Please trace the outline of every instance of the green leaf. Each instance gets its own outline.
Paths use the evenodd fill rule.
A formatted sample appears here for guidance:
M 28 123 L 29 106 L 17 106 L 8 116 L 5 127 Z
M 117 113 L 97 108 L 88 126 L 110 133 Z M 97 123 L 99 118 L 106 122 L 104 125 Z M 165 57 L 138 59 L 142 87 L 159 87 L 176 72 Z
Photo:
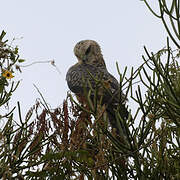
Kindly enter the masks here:
M 4 88 L 4 85 L 0 84 L 0 93 L 2 93 Z
M 0 40 L 1 42 L 3 38 L 6 34 L 7 33 L 3 30 L 0 36 Z
M 25 62 L 25 59 L 18 59 L 19 64 L 20 63 Z
M 16 45 L 14 52 L 16 54 L 18 54 L 18 50 L 19 50 L 17 46 Z

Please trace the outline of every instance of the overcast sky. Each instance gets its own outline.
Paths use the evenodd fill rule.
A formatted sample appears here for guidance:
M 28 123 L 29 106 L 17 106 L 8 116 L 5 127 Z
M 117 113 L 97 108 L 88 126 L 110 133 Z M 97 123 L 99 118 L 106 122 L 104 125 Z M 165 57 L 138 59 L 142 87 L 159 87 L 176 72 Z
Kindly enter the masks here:
M 39 95 L 33 85 L 34 83 L 42 93 L 47 101 L 53 108 L 60 105 L 66 97 L 67 91 L 68 90 L 65 79 L 66 73 L 69 67 L 77 62 L 73 52 L 73 48 L 78 41 L 86 39 L 92 39 L 98 42 L 101 46 L 102 50 L 108 69 L 114 76 L 118 78 L 115 62 L 118 61 L 121 71 L 128 65 L 129 70 L 132 66 L 137 67 L 143 62 L 141 57 L 144 52 L 143 49 L 144 44 L 150 50 L 155 52 L 165 46 L 166 34 L 160 20 L 156 19 L 148 10 L 144 3 L 139 0 L 127 0 L 123 1 L 117 0 L 93 0 L 89 1 L 85 0 L 7 0 L 1 1 L 0 20 L 0 31 L 4 30 L 8 33 L 6 37 L 10 40 L 22 37 L 24 38 L 14 41 L 14 45 L 18 45 L 20 50 L 20 57 L 26 59 L 25 64 L 29 64 L 35 61 L 44 61 L 54 59 L 56 65 L 62 74 L 58 73 L 54 67 L 49 64 L 37 64 L 22 69 L 23 73 L 18 73 L 14 74 L 16 78 L 14 80 L 21 80 L 20 86 L 13 95 L 12 100 L 13 104 L 19 100 L 25 113 L 35 102 Z

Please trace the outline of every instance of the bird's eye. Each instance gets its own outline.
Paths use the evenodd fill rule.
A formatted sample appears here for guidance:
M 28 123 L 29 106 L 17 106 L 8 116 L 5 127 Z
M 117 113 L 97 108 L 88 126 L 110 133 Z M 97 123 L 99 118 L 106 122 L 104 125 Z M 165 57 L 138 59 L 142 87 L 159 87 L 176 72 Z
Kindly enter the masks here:
M 89 46 L 86 51 L 85 54 L 86 55 L 88 55 L 90 51 L 91 47 L 92 46 Z

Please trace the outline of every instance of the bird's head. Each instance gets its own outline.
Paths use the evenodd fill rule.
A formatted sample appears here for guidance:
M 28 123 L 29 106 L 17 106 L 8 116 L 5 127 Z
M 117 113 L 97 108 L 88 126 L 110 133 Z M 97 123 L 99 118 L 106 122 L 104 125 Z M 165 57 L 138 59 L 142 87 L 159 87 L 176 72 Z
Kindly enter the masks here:
M 74 49 L 74 53 L 75 55 L 78 59 L 79 63 L 84 63 L 93 65 L 97 65 L 99 63 L 103 63 L 105 65 L 102 54 L 101 53 L 101 49 L 99 45 L 96 41 L 92 40 L 83 40 L 79 42 L 75 45 Z

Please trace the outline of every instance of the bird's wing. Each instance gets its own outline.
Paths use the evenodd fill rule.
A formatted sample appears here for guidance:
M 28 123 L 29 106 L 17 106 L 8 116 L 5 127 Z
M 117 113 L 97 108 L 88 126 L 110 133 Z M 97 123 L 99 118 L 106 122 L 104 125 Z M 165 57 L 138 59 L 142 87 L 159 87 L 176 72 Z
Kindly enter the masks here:
M 84 87 L 88 90 L 90 87 L 94 89 L 97 88 L 97 80 L 101 81 L 101 82 L 98 86 L 100 87 L 101 85 L 101 89 L 103 89 L 104 98 L 104 102 L 106 102 L 111 99 L 114 103 L 118 103 L 119 101 L 120 100 L 116 97 L 123 96 L 123 97 L 125 96 L 121 93 L 119 88 L 119 84 L 115 77 L 108 72 L 106 68 L 95 67 L 95 66 L 88 64 L 81 64 L 77 63 L 69 69 L 66 75 L 66 78 L 68 86 L 72 92 L 73 92 L 76 94 L 81 94 L 85 93 L 83 91 Z M 124 101 L 124 99 L 120 101 Z
M 91 65 L 85 64 L 79 64 L 77 63 L 69 69 L 66 75 L 66 77 L 67 83 L 71 91 L 75 93 L 77 96 L 81 98 L 84 94 L 84 88 L 85 86 L 86 90 L 90 89 L 89 84 L 90 83 L 92 88 L 96 88 L 96 84 L 97 86 L 95 79 L 91 76 L 93 76 L 97 79 L 98 78 L 100 78 L 100 80 L 103 84 L 104 85 L 100 84 L 100 86 L 104 86 L 103 89 L 103 98 L 102 103 L 106 105 L 106 111 L 107 111 L 110 123 L 113 128 L 117 128 L 117 124 L 115 114 L 115 113 L 119 106 L 121 108 L 118 110 L 120 114 L 123 119 L 127 119 L 128 117 L 128 112 L 125 106 L 125 100 L 124 95 L 122 92 L 118 92 L 120 91 L 119 86 L 119 84 L 115 77 L 110 74 L 107 70 L 108 69 L 101 69 Z M 91 95 L 93 96 L 93 92 Z
M 96 80 L 100 79 L 101 75 L 103 80 L 104 77 L 103 76 L 104 72 L 98 68 L 92 65 L 86 64 L 79 64 L 77 63 L 69 69 L 66 75 L 66 78 L 68 86 L 72 92 L 77 93 L 82 93 L 82 91 L 84 87 L 88 89 L 89 88 L 90 88 L 89 82 L 91 84 L 92 88 L 95 88 L 97 83 Z M 108 79 L 108 77 L 104 78 L 107 79 Z

